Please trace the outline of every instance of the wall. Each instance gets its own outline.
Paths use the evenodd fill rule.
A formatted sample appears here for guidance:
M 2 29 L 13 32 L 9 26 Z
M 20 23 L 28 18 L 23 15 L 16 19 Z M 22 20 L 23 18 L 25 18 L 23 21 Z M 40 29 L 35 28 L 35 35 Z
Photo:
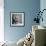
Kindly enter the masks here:
M 46 17 L 46 11 L 44 11 L 42 16 L 43 18 L 43 23 L 41 20 L 40 25 L 41 25 L 46 27 L 46 19 L 45 21 Z M 41 0 L 40 3 L 40 7 L 41 11 L 44 9 L 46 9 L 46 0 Z
M 4 8 L 4 4 L 3 1 L 5 0 L 0 0 L 0 42 L 4 41 L 4 9 L 3 6 Z
M 4 0 L 4 34 L 5 40 L 10 41 L 17 41 L 21 38 L 25 36 L 28 32 L 32 30 L 32 25 L 36 24 L 34 23 L 36 22 L 33 22 L 34 17 L 38 16 L 36 14 L 34 14 L 40 10 L 40 0 Z M 25 12 L 25 26 L 23 27 L 10 27 L 10 12 L 15 12 L 19 11 L 17 12 L 21 11 L 19 12 Z
M 40 10 L 46 9 L 46 0 L 40 0 Z M 44 22 L 40 21 L 40 25 L 45 26 L 46 28 L 46 11 L 45 11 L 42 16 L 44 20 L 42 21 Z M 45 44 L 46 42 L 46 38 L 45 39 Z M 46 37 L 46 35 L 44 36 Z

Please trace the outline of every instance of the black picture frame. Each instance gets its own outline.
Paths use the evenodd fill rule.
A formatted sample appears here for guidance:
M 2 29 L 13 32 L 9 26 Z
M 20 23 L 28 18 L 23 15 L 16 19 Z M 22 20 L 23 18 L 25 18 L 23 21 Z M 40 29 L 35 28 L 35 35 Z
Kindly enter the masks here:
M 25 13 L 23 12 L 10 12 L 10 26 L 13 27 L 23 27 L 25 24 L 25 20 L 24 22 L 25 18 Z

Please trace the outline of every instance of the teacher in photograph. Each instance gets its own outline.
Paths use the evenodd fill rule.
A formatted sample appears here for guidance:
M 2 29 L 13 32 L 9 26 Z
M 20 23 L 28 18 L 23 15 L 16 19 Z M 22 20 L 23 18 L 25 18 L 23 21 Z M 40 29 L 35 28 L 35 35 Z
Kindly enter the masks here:
M 12 18 L 12 24 L 17 24 L 18 23 L 18 19 L 13 13 Z

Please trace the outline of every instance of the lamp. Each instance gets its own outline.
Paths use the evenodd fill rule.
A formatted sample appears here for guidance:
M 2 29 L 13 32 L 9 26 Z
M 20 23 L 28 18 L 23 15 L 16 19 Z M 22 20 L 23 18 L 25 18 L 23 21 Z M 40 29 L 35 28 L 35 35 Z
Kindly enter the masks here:
M 43 23 L 43 16 L 42 18 L 43 13 L 46 9 L 41 10 L 43 11 L 39 11 L 37 15 L 34 19 L 35 22 L 36 20 L 36 23 L 40 23 L 40 19 L 41 19 Z

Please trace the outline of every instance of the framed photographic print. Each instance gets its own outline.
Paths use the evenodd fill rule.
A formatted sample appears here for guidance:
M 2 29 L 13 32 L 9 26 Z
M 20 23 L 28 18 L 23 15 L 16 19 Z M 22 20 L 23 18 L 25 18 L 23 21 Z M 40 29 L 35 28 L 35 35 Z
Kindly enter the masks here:
M 24 26 L 24 12 L 11 12 L 10 15 L 10 25 L 13 26 Z

